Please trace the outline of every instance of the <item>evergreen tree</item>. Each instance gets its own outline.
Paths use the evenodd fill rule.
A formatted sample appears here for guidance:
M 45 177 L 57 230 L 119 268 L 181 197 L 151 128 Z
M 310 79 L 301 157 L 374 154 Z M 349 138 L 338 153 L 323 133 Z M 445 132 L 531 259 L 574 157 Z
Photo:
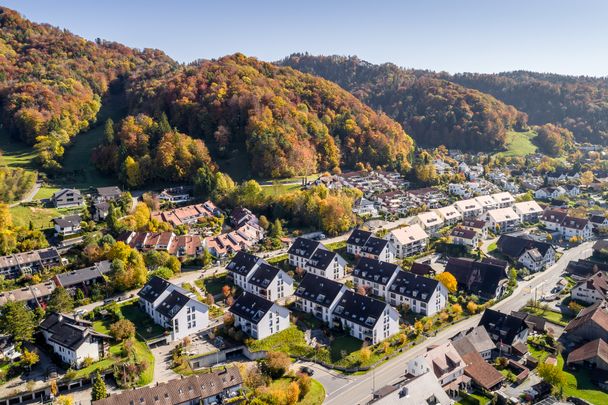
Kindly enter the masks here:
M 62 287 L 57 287 L 52 293 L 49 299 L 48 304 L 48 310 L 60 313 L 63 312 L 69 312 L 73 310 L 74 306 L 74 301 L 66 289 Z
M 114 135 L 115 137 L 114 128 L 114 124 L 112 119 L 109 117 L 106 121 L 104 129 L 104 135 L 105 143 L 109 145 L 110 144 L 114 143 Z
M 275 238 L 280 238 L 284 236 L 284 233 L 281 221 L 277 218 L 274 222 L 271 228 L 270 233 L 270 237 Z
M 96 373 L 92 388 L 92 401 L 95 401 L 103 399 L 107 397 L 107 391 L 106 384 L 99 371 L 99 369 Z
M 33 341 L 33 336 L 36 326 L 34 312 L 27 309 L 23 302 L 14 302 L 10 301 L 2 307 L 2 311 L 0 317 L 0 329 L 5 333 L 12 336 L 16 342 L 29 342 Z

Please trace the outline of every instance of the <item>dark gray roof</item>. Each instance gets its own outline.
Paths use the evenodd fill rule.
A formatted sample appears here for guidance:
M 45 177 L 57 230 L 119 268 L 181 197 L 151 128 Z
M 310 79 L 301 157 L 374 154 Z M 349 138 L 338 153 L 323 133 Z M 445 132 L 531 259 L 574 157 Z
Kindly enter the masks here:
M 276 267 L 270 265 L 266 263 L 261 263 L 257 269 L 254 272 L 248 282 L 261 288 L 267 288 L 274 278 L 282 271 Z
M 312 256 L 316 249 L 322 246 L 320 242 L 309 239 L 298 237 L 289 248 L 288 253 L 291 254 L 308 259 Z
M 362 257 L 353 270 L 352 275 L 359 278 L 379 284 L 386 285 L 390 280 L 393 275 L 400 271 L 400 267 L 398 265 L 373 259 Z
M 341 283 L 310 273 L 306 273 L 299 285 L 295 293 L 296 296 L 313 302 L 327 308 L 331 305 L 338 296 L 344 287 Z
M 80 225 L 80 224 L 82 220 L 80 216 L 81 215 L 68 215 L 70 216 L 66 216 L 53 219 L 53 222 L 63 228 L 66 227 L 72 227 Z
M 72 194 L 79 197 L 81 196 L 80 190 L 74 189 L 65 188 L 60 190 L 53 194 L 52 199 L 59 199 L 67 195 L 68 194 Z
M 332 262 L 337 255 L 337 253 L 327 250 L 317 249 L 311 257 L 307 263 L 307 265 L 313 267 L 317 269 L 326 270 Z
M 239 251 L 226 266 L 227 270 L 238 274 L 244 276 L 248 275 L 251 270 L 255 267 L 258 262 L 262 260 L 258 257 L 249 253 Z
M 507 278 L 506 274 L 507 262 L 500 260 L 484 258 L 480 261 L 466 258 L 455 258 L 453 257 L 448 260 L 445 270 L 454 276 L 458 283 L 459 289 L 465 290 L 471 293 L 480 295 L 487 298 L 493 298 L 501 281 Z
M 97 333 L 89 326 L 84 322 L 76 321 L 66 316 L 55 313 L 51 313 L 40 325 L 40 329 L 47 332 L 50 335 L 49 340 L 54 342 L 59 345 L 70 349 L 71 350 L 75 350 L 79 348 L 89 335 L 93 335 L 103 337 L 108 337 L 104 335 Z
M 153 302 L 168 288 L 171 283 L 157 276 L 153 276 L 142 288 L 138 293 L 138 296 L 147 301 Z
M 498 249 L 504 254 L 512 258 L 519 258 L 525 251 L 535 249 L 544 257 L 549 250 L 552 249 L 552 245 L 548 243 L 534 240 L 522 235 L 501 235 L 497 243 Z
M 190 301 L 190 297 L 177 290 L 175 290 L 170 292 L 164 300 L 157 306 L 156 310 L 163 315 L 170 319 L 171 319 Z
M 507 314 L 490 309 L 486 309 L 483 314 L 481 319 L 478 325 L 484 326 L 495 343 L 500 341 L 504 344 L 511 345 L 516 335 L 528 328 L 528 326 L 523 319 Z
M 38 253 L 41 259 L 42 260 L 59 259 L 60 257 L 59 252 L 55 249 L 57 248 L 51 247 L 53 248 L 50 248 L 38 250 Z
M 273 306 L 273 302 L 253 294 L 245 292 L 239 296 L 229 310 L 230 312 L 256 324 L 258 323 Z
M 454 237 L 457 237 L 469 239 L 473 239 L 477 233 L 478 232 L 470 229 L 466 229 L 458 227 L 456 227 L 451 231 L 450 235 Z
M 89 281 L 103 278 L 103 275 L 109 273 L 111 270 L 111 264 L 108 260 L 96 263 L 92 266 L 85 268 L 64 273 L 57 275 L 57 278 L 62 287 L 68 287 Z
M 370 297 L 357 294 L 349 290 L 344 292 L 334 310 L 334 315 L 362 326 L 366 328 L 373 328 L 378 321 L 382 316 L 387 304 L 379 300 L 374 299 Z
M 608 264 L 589 260 L 582 260 L 570 261 L 567 266 L 566 271 L 567 272 L 577 276 L 585 278 L 589 277 L 594 274 L 595 271 L 608 271 Z
M 120 196 L 122 192 L 119 187 L 115 186 L 111 186 L 107 187 L 103 187 L 97 188 L 97 193 L 100 197 L 113 198 Z
M 417 275 L 410 272 L 399 271 L 395 279 L 389 288 L 389 292 L 392 293 L 411 298 L 428 303 L 437 287 L 439 283 L 437 280 Z
M 436 272 L 431 265 L 423 263 L 414 262 L 410 268 L 410 272 L 419 275 L 434 275 Z
M 361 247 L 364 246 L 368 239 L 372 236 L 371 232 L 359 229 L 354 229 L 356 230 L 353 230 L 347 241 L 347 244 L 353 245 Z
M 372 236 L 367 241 L 363 247 L 361 247 L 361 252 L 377 256 L 381 254 L 389 242 L 387 240 L 379 238 Z

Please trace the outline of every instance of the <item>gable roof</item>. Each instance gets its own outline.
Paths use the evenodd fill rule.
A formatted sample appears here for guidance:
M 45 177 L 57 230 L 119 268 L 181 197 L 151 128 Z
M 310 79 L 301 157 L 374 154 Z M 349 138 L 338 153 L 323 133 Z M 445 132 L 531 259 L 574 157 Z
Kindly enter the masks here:
M 317 249 L 310 258 L 307 263 L 307 266 L 310 266 L 314 268 L 322 270 L 326 270 L 331 264 L 336 257 L 340 255 L 332 251 L 320 249 Z
M 409 271 L 414 274 L 425 276 L 423 275 L 433 275 L 437 272 L 430 265 L 422 263 L 414 262 L 411 267 Z
M 403 296 L 411 298 L 428 303 L 439 284 L 438 280 L 417 275 L 410 272 L 402 271 L 398 271 L 397 276 L 391 284 L 388 289 L 390 293 L 394 293 Z
M 475 260 L 467 258 L 459 258 L 451 257 L 448 261 L 445 270 L 454 276 L 458 282 L 459 288 L 463 288 L 474 294 L 479 294 L 485 297 L 494 297 L 497 289 L 500 283 L 507 278 L 506 273 L 507 263 L 501 260 L 484 258 L 480 260 Z
M 572 351 L 568 356 L 567 363 L 579 362 L 584 361 L 590 360 L 596 358 L 600 358 L 606 363 L 608 363 L 608 344 L 603 339 L 599 338 L 589 342 Z
M 347 244 L 361 247 L 364 246 L 368 239 L 372 236 L 371 232 L 360 229 L 357 229 L 353 230 L 347 241 Z
M 334 310 L 334 315 L 367 328 L 373 328 L 381 317 L 387 306 L 384 302 L 365 296 L 357 294 L 347 289 L 342 295 Z
M 475 381 L 479 385 L 484 389 L 489 390 L 504 381 L 505 377 L 497 370 L 492 366 L 486 362 L 466 336 L 453 341 L 453 346 L 462 358 L 465 364 L 465 374 Z
M 56 200 L 61 198 L 63 197 L 67 197 L 68 194 L 72 194 L 77 197 L 81 197 L 81 192 L 77 189 L 64 188 L 54 193 L 51 198 L 52 200 Z
M 122 192 L 120 188 L 116 186 L 109 186 L 107 187 L 100 187 L 96 189 L 98 196 L 103 197 L 109 198 L 113 198 L 121 195 Z
M 608 339 L 608 303 L 605 301 L 601 301 L 581 310 L 575 318 L 569 322 L 563 331 L 570 333 L 576 333 L 579 328 L 584 326 L 590 322 L 595 324 L 603 331 L 602 335 Z
M 103 338 L 109 338 L 109 336 L 96 332 L 91 327 L 89 322 L 82 321 L 78 321 L 67 316 L 53 312 L 43 320 L 39 328 L 49 334 L 48 339 L 53 342 L 61 346 L 69 349 L 75 351 L 86 341 L 87 337 L 91 335 Z
M 229 309 L 230 312 L 255 324 L 258 324 L 266 314 L 275 305 L 270 301 L 251 293 L 244 292 L 238 297 Z
M 520 311 L 511 311 L 511 315 L 519 318 L 523 320 L 532 329 L 539 332 L 544 332 L 545 330 L 546 321 L 544 318 L 526 312 Z
M 279 274 L 281 270 L 264 262 L 262 262 L 250 277 L 249 282 L 250 283 L 261 288 L 267 288 L 270 284 Z
M 66 288 L 75 285 L 87 282 L 87 281 L 96 280 L 111 272 L 111 263 L 106 260 L 96 263 L 92 266 L 64 273 L 58 274 L 56 278 L 60 285 Z
M 512 258 L 519 258 L 525 251 L 535 249 L 544 257 L 549 250 L 552 249 L 552 245 L 548 243 L 534 240 L 531 239 L 522 235 L 509 235 L 505 234 L 500 236 L 497 242 L 497 246 L 500 252 Z
M 322 244 L 320 242 L 305 238 L 299 236 L 292 244 L 289 248 L 288 254 L 291 254 L 308 259 L 312 256 L 315 250 L 319 248 Z
M 167 296 L 156 308 L 156 311 L 170 319 L 173 319 L 176 315 L 182 308 L 188 304 L 191 298 L 178 290 L 172 290 Z
M 313 302 L 324 307 L 329 308 L 339 295 L 343 288 L 345 288 L 343 284 L 311 273 L 306 273 L 299 285 L 295 293 L 296 296 Z
M 352 275 L 359 278 L 379 284 L 386 285 L 390 280 L 400 269 L 398 265 L 373 259 L 361 257 L 352 272 Z
M 594 270 L 601 271 L 608 271 L 608 264 L 604 263 L 596 262 L 588 260 L 583 260 L 582 259 L 575 261 L 570 261 L 566 268 L 566 272 L 567 272 L 580 277 L 588 277 L 594 274 Z
M 55 218 L 53 218 L 53 222 L 57 225 L 63 228 L 67 227 L 71 227 L 80 226 L 80 224 L 82 220 L 80 216 L 81 215 L 70 215 L 61 217 Z
M 157 276 L 152 276 L 150 279 L 142 288 L 138 293 L 138 296 L 143 299 L 150 302 L 154 302 L 171 284 L 170 282 Z
M 484 326 L 492 338 L 495 342 L 500 341 L 504 344 L 512 345 L 515 337 L 523 330 L 528 329 L 527 324 L 521 319 L 517 317 L 490 309 L 486 309 L 483 314 L 481 319 L 478 325 Z
M 238 251 L 225 268 L 230 271 L 238 274 L 244 276 L 248 275 L 256 266 L 262 259 L 252 254 L 241 251 Z
M 608 298 L 608 276 L 605 272 L 599 271 L 598 272 L 589 277 L 589 278 L 578 283 L 574 288 L 582 286 L 590 290 L 594 290 L 600 294 L 604 298 Z
M 361 247 L 361 252 L 377 256 L 381 254 L 387 246 L 389 242 L 387 240 L 375 237 L 376 236 L 371 236 L 367 241 L 363 247 Z
M 555 209 L 545 209 L 542 214 L 541 216 L 541 220 L 548 222 L 555 223 L 561 223 L 567 215 L 566 211 Z

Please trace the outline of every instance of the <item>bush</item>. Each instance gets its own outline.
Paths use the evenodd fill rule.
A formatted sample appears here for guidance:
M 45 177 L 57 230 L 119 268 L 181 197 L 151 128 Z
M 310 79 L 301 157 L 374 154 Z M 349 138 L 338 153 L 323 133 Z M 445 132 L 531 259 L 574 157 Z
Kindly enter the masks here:
M 266 359 L 262 363 L 262 369 L 263 373 L 267 375 L 273 379 L 277 379 L 283 376 L 287 371 L 291 365 L 291 361 L 288 355 L 282 352 L 269 352 Z
M 121 341 L 125 340 L 134 336 L 135 334 L 135 328 L 134 324 L 130 321 L 126 319 L 121 319 L 110 326 L 110 333 L 116 340 Z

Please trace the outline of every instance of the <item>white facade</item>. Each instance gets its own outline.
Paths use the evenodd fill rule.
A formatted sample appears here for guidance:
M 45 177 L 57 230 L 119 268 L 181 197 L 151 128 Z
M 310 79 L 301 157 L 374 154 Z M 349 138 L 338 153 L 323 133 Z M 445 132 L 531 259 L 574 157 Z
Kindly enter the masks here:
M 429 235 L 424 231 L 420 225 L 417 224 L 397 229 L 392 231 L 387 235 L 387 240 L 395 247 L 395 257 L 400 259 L 417 254 L 425 250 L 429 240 Z M 379 259 L 383 261 L 389 261 L 387 260 Z
M 80 368 L 86 359 L 90 357 L 93 361 L 97 361 L 100 359 L 99 354 L 99 344 L 90 334 L 83 343 L 75 350 L 69 348 L 58 344 L 55 342 L 49 339 L 49 335 L 45 332 L 43 332 L 46 341 L 53 350 L 53 352 L 59 356 L 63 362 L 76 368 Z
M 508 192 L 498 192 L 500 193 L 495 193 L 490 196 L 495 200 L 497 204 L 497 208 L 503 208 L 510 207 L 514 204 L 515 200 L 512 194 Z
M 438 283 L 436 288 L 428 300 L 424 299 L 421 295 L 419 299 L 412 297 L 408 297 L 400 294 L 397 292 L 387 291 L 386 295 L 386 299 L 389 304 L 396 307 L 406 303 L 411 311 L 426 316 L 431 316 L 441 311 L 445 308 L 448 298 L 448 292 L 446 287 L 442 283 Z
M 492 196 L 488 195 L 481 195 L 483 196 L 475 197 L 475 199 L 483 209 L 484 212 L 490 211 L 498 208 L 499 204 Z
M 494 209 L 487 212 L 486 217 L 490 227 L 495 233 L 499 232 L 502 233 L 511 231 L 519 227 L 520 223 L 520 217 L 511 207 L 505 208 Z
M 352 337 L 362 340 L 369 339 L 372 345 L 380 342 L 394 335 L 399 332 L 399 316 L 397 311 L 389 305 L 386 305 L 382 315 L 377 321 L 373 327 L 366 327 L 347 319 L 343 318 L 335 313 L 333 317 L 334 322 L 340 323 L 343 329 L 349 332 Z
M 537 249 L 531 249 L 527 250 L 519 257 L 518 262 L 524 266 L 528 269 L 533 272 L 537 272 L 551 266 L 555 263 L 555 250 L 551 248 L 547 250 L 547 251 L 544 257 L 539 253 Z
M 419 214 L 415 217 L 415 222 L 421 226 L 427 233 L 434 234 L 438 232 L 444 225 L 444 221 L 435 211 L 430 211 Z
M 292 295 L 294 290 L 293 285 L 293 279 L 288 274 L 281 270 L 280 270 L 276 277 L 275 276 L 267 287 L 258 286 L 250 282 L 246 282 L 244 290 L 271 301 L 275 301 Z M 250 277 L 253 272 L 250 272 Z
M 322 321 L 330 325 L 333 323 L 333 319 L 332 315 L 335 308 L 346 287 L 342 286 L 341 290 L 336 296 L 329 306 L 320 305 L 312 301 L 300 297 L 296 302 L 296 308 L 304 312 L 311 314 Z
M 463 200 L 455 202 L 454 205 L 464 218 L 474 218 L 482 214 L 484 210 L 482 206 L 474 199 L 470 199 L 466 200 Z
M 526 201 L 513 204 L 513 209 L 520 217 L 520 222 L 537 222 L 539 215 L 541 215 L 543 211 L 539 204 L 534 201 Z
M 578 301 L 589 304 L 595 304 L 596 302 L 604 300 L 607 296 L 606 290 L 602 290 L 608 287 L 607 275 L 602 272 L 598 272 L 586 280 L 580 282 L 571 289 L 571 298 Z
M 307 272 L 326 278 L 333 280 L 339 280 L 345 277 L 346 261 L 337 253 L 335 256 L 326 268 L 321 268 L 311 265 L 310 262 L 306 264 L 304 268 Z
M 443 220 L 446 226 L 453 225 L 462 220 L 462 214 L 456 209 L 454 205 L 449 205 L 449 206 L 438 208 L 434 210 Z
M 373 281 L 353 276 L 353 282 L 355 289 L 359 288 L 361 286 L 365 287 L 366 289 L 370 291 L 372 295 L 379 297 L 385 298 L 386 296 L 388 286 L 392 283 L 395 278 L 400 270 L 397 269 L 385 283 L 381 282 L 381 280 Z
M 272 308 L 256 323 L 250 321 L 235 314 L 234 313 L 235 326 L 240 328 L 245 333 L 255 339 L 263 339 L 288 328 L 290 324 L 289 319 L 289 310 L 276 304 L 273 304 Z

